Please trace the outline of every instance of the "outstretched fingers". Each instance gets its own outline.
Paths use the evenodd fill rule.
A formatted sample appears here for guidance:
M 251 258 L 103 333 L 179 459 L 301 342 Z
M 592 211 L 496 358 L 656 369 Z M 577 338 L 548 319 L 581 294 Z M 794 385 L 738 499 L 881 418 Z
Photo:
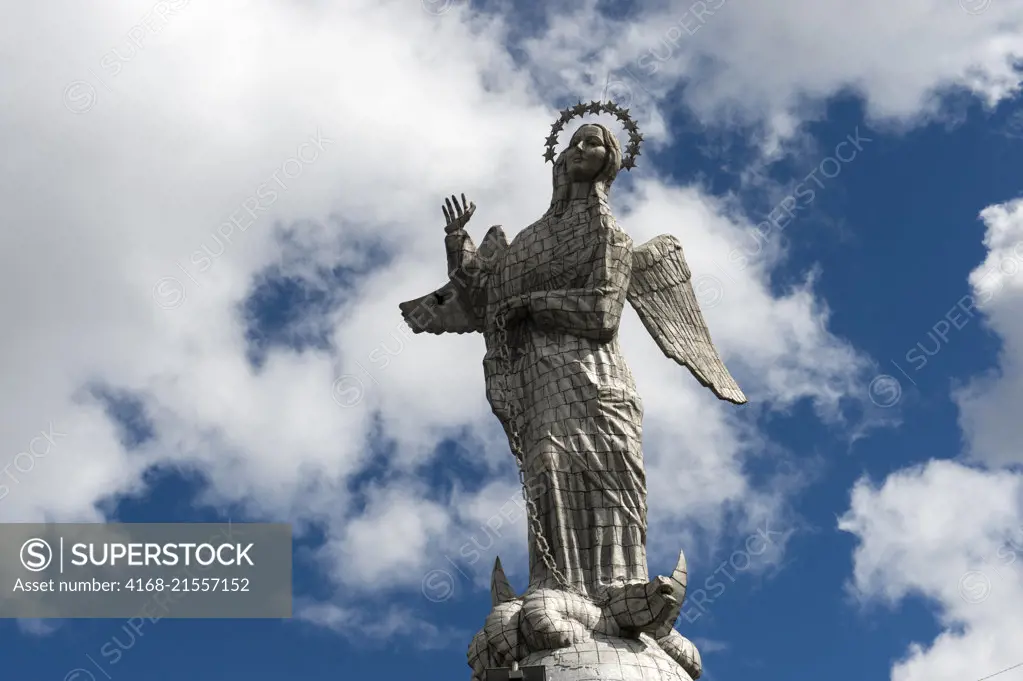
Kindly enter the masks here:
M 464 193 L 461 193 L 461 203 L 457 196 L 453 195 L 449 198 L 445 198 L 442 210 L 447 226 L 452 227 L 464 225 L 472 215 L 475 209 L 475 204 L 468 201 Z
M 446 199 L 447 204 L 450 212 L 458 218 L 461 218 L 463 214 L 463 209 L 459 204 L 456 196 L 452 195 L 450 199 Z M 452 205 L 453 204 L 454 208 L 452 211 Z

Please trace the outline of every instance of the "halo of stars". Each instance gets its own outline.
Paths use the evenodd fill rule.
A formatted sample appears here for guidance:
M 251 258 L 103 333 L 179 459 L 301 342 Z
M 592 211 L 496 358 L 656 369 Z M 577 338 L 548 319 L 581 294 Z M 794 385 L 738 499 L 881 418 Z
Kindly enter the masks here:
M 546 151 L 543 155 L 546 161 L 553 163 L 556 156 L 555 148 L 558 142 L 558 135 L 564 128 L 565 124 L 574 118 L 589 114 L 609 113 L 616 117 L 622 124 L 624 129 L 629 133 L 629 143 L 626 147 L 626 152 L 621 165 L 622 169 L 629 170 L 635 167 L 635 158 L 641 154 L 639 150 L 643 137 L 639 132 L 636 124 L 630 116 L 628 109 L 623 109 L 613 102 L 604 102 L 592 101 L 588 104 L 584 104 L 580 101 L 577 105 L 562 110 L 559 119 L 551 126 L 552 131 L 546 140 Z

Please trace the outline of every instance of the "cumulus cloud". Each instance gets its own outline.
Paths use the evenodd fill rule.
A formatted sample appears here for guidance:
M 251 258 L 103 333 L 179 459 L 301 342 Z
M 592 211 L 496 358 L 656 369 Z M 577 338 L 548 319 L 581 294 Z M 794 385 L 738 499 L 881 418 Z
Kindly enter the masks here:
M 553 64 L 551 79 L 585 95 L 601 92 L 612 73 L 615 93 L 632 100 L 644 111 L 652 100 L 671 92 L 705 124 L 738 123 L 759 130 L 762 150 L 771 154 L 798 132 L 801 121 L 822 114 L 824 101 L 842 91 L 862 96 L 870 117 L 887 126 L 904 128 L 941 113 L 941 94 L 962 88 L 991 105 L 1018 92 L 1021 76 L 1018 65 L 1023 53 L 1023 5 L 1017 0 L 1002 2 L 943 2 L 939 0 L 895 4 L 879 0 L 865 0 L 854 5 L 835 0 L 812 3 L 784 0 L 768 4 L 735 0 L 709 0 L 645 3 L 643 13 L 608 22 L 595 18 L 595 0 L 590 0 L 569 13 L 553 10 L 547 31 L 528 43 L 534 63 Z M 585 60 L 580 59 L 579 37 L 589 37 L 591 48 Z
M 343 596 L 350 591 L 418 587 L 422 574 L 491 523 L 516 489 L 509 459 L 483 397 L 479 337 L 407 338 L 395 304 L 434 289 L 444 278 L 439 198 L 463 190 L 479 204 L 472 234 L 500 222 L 513 234 L 546 208 L 551 182 L 539 155 L 555 103 L 568 95 L 597 96 L 579 87 L 596 39 L 623 27 L 588 4 L 581 10 L 588 33 L 566 28 L 581 15 L 559 14 L 513 58 L 513 15 L 479 15 L 460 3 L 439 16 L 403 2 L 287 3 L 270 0 L 208 4 L 169 0 L 94 7 L 22 4 L 0 29 L 0 39 L 19 62 L 5 73 L 14 102 L 0 111 L 6 227 L 0 234 L 5 324 L 0 363 L 6 382 L 0 438 L 8 458 L 0 516 L 5 521 L 102 520 L 118 497 L 146 494 L 149 471 L 182 471 L 204 482 L 199 503 L 244 510 L 248 516 L 323 525 L 328 540 L 318 555 L 340 591 L 336 602 L 308 611 L 324 626 L 356 620 Z M 651 521 L 664 530 L 651 540 L 669 557 L 667 539 L 683 517 L 724 528 L 724 507 L 743 509 L 747 525 L 780 511 L 778 498 L 753 488 L 742 472 L 746 456 L 768 444 L 755 424 L 756 409 L 782 408 L 809 398 L 825 417 L 856 382 L 864 359 L 827 330 L 826 307 L 809 286 L 776 297 L 768 285 L 773 256 L 740 270 L 719 271 L 751 226 L 742 215 L 699 191 L 675 186 L 647 166 L 648 178 L 616 189 L 621 222 L 640 241 L 666 231 L 682 237 L 694 272 L 710 275 L 700 293 L 715 339 L 758 407 L 742 411 L 720 403 L 657 353 L 631 314 L 621 334 L 648 408 Z M 855 79 L 879 112 L 910 115 L 924 108 L 924 91 L 961 80 L 968 65 L 982 95 L 1000 97 L 1014 85 L 1003 61 L 1016 45 L 1004 2 L 976 20 L 886 5 L 885 40 L 860 62 L 819 37 L 824 15 L 843 19 L 837 0 L 808 10 L 726 7 L 698 38 L 707 52 L 716 30 L 755 55 L 737 53 L 707 72 L 696 57 L 663 64 L 664 83 L 690 72 L 704 84 L 685 101 L 704 117 L 741 99 L 746 118 L 759 109 L 770 125 L 798 123 L 790 104 L 800 91 L 826 96 Z M 315 318 L 302 318 L 285 344 L 268 341 L 254 364 L 250 297 L 267 277 L 288 277 L 326 296 Z M 141 401 L 151 438 L 127 443 L 95 386 L 124 391 Z M 680 7 L 638 17 L 624 34 L 631 47 Z M 438 445 L 455 441 L 457 462 L 503 483 L 459 478 Z M 517 551 L 520 571 L 525 554 L 520 531 L 504 533 L 489 551 Z M 654 138 L 666 129 L 656 106 L 641 114 Z M 925 61 L 914 45 L 923 42 L 954 56 Z M 812 49 L 815 57 L 790 61 L 793 49 Z M 847 20 L 867 32 L 867 11 Z
M 854 555 L 853 591 L 866 601 L 879 599 L 893 606 L 908 595 L 922 595 L 935 603 L 944 632 L 927 645 L 913 645 L 892 668 L 892 679 L 899 681 L 974 678 L 995 672 L 1019 662 L 1019 641 L 1023 633 L 1023 618 L 1017 605 L 1023 598 L 1021 582 L 1023 559 L 1023 478 L 1014 473 L 978 471 L 953 462 L 935 461 L 924 466 L 892 474 L 878 487 L 862 480 L 853 490 L 851 505 L 838 527 L 857 536 L 860 542 Z
M 1023 439 L 1023 425 L 1018 417 L 1018 405 L 1023 403 L 1023 267 L 1023 198 L 987 208 L 980 215 L 986 227 L 984 243 L 988 250 L 986 259 L 970 276 L 974 299 L 990 327 L 1002 340 L 998 366 L 989 374 L 978 378 L 956 393 L 956 397 L 960 410 L 960 423 L 966 438 L 967 454 L 975 461 L 997 466 L 1023 463 L 1023 450 L 1019 444 Z
M 939 678 L 957 679 L 984 676 L 1019 662 L 1019 642 L 1023 636 L 1023 617 L 1018 606 L 1023 599 L 1023 476 L 1019 471 L 1019 400 L 1023 393 L 1023 376 L 1019 364 L 1023 330 L 1019 320 L 1023 311 L 1023 278 L 1019 274 L 1023 259 L 1023 200 L 988 207 L 979 214 L 986 228 L 984 243 L 988 250 L 985 260 L 970 275 L 972 303 L 1003 343 L 997 368 L 956 392 L 964 438 L 965 463 L 938 461 L 893 473 L 879 486 L 862 480 L 852 490 L 851 505 L 838 527 L 857 536 L 859 542 L 854 555 L 853 592 L 865 602 L 880 601 L 894 606 L 908 595 L 923 595 L 933 602 L 944 631 L 928 645 L 914 644 L 892 668 L 892 679 L 910 681 Z

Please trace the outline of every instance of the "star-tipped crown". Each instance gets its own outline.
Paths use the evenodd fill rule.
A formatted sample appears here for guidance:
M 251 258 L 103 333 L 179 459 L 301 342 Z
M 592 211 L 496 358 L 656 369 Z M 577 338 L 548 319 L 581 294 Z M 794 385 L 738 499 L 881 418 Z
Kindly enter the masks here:
M 563 130 L 566 123 L 574 118 L 589 114 L 609 113 L 622 122 L 624 128 L 629 134 L 629 143 L 626 148 L 626 152 L 621 165 L 622 169 L 629 170 L 635 166 L 636 159 L 640 154 L 640 147 L 643 137 L 638 131 L 638 127 L 629 114 L 628 109 L 620 108 L 615 102 L 607 102 L 591 101 L 588 105 L 580 102 L 561 111 L 559 119 L 552 124 L 552 131 L 546 140 L 546 151 L 543 155 L 546 161 L 553 162 L 557 154 L 555 150 L 558 140 L 559 133 Z

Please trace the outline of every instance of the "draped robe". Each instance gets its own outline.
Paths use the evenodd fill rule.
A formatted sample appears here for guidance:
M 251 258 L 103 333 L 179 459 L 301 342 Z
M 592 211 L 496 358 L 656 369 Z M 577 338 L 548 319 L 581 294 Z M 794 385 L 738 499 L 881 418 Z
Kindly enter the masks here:
M 619 346 L 617 331 L 629 287 L 633 241 L 616 225 L 603 191 L 591 191 L 589 195 L 571 201 L 561 199 L 557 208 L 523 231 L 490 263 L 483 262 L 465 231 L 448 236 L 449 264 L 479 271 L 478 293 L 485 301 L 484 324 L 487 352 L 483 362 L 489 403 L 510 436 L 513 413 L 518 415 L 528 493 L 537 508 L 540 525 L 555 564 L 571 584 L 590 596 L 599 597 L 609 585 L 646 582 L 646 487 L 641 448 L 642 403 Z M 512 371 L 506 374 L 497 340 L 495 314 L 501 302 L 516 298 L 526 300 L 526 315 L 506 328 Z M 561 587 L 542 560 L 531 523 L 529 531 L 530 589 Z M 557 164 L 555 174 L 556 195 L 559 182 Z

